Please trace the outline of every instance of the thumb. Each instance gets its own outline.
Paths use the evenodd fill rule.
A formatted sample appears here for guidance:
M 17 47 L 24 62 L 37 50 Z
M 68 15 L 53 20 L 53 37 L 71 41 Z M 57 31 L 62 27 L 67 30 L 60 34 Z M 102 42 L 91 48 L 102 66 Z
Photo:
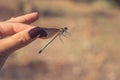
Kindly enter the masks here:
M 2 53 L 6 55 L 8 54 L 8 55 L 12 52 L 16 50 L 25 46 L 31 42 L 36 39 L 37 36 L 42 36 L 40 37 L 47 36 L 47 34 L 44 29 L 43 29 L 39 27 L 31 27 L 29 28 L 28 28 L 24 30 L 13 35 L 12 36 L 5 39 L 0 40 L 0 44 L 1 42 L 0 47 L 0 53 Z

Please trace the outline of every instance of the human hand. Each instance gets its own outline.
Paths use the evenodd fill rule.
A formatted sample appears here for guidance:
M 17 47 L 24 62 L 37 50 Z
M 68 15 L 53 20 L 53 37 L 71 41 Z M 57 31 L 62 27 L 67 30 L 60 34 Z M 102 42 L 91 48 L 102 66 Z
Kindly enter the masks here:
M 12 18 L 9 20 L 2 22 L 0 22 L 0 67 L 2 67 L 2 66 L 9 55 L 14 51 L 25 46 L 34 40 L 38 37 L 42 38 L 47 36 L 47 32 L 44 29 L 44 28 L 37 27 L 29 25 L 31 23 L 37 20 L 38 18 L 38 13 L 32 13 L 30 14 L 29 14 L 22 16 L 14 18 Z

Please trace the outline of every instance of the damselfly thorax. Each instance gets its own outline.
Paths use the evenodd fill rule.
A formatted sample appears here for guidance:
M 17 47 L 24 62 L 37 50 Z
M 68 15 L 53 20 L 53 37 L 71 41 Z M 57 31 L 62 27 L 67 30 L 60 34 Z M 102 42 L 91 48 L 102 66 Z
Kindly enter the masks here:
M 66 31 L 67 33 L 67 29 L 69 28 L 65 27 L 63 28 L 57 29 L 53 28 L 49 29 L 44 28 L 46 31 L 48 35 L 47 38 L 51 37 L 51 35 L 55 35 L 46 45 L 42 48 L 41 49 L 39 52 L 39 53 L 43 53 L 41 52 L 52 42 L 59 36 L 63 35 Z

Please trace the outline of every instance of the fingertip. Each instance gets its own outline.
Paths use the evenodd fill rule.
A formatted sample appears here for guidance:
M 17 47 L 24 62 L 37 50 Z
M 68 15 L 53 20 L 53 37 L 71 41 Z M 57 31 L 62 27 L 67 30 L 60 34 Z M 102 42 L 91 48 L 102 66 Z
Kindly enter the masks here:
M 11 19 L 7 20 L 7 22 L 13 22 L 22 23 L 29 24 L 35 21 L 39 18 L 39 13 L 37 12 L 34 12 L 24 15 L 16 17 L 12 17 Z
M 33 12 L 31 13 L 30 14 L 38 15 L 40 13 L 36 12 Z
M 29 14 L 33 15 L 37 20 L 39 17 L 39 13 L 37 12 L 33 12 Z
M 39 13 L 37 12 L 34 12 L 24 15 L 23 20 L 22 22 L 26 24 L 29 24 L 35 21 L 39 18 Z

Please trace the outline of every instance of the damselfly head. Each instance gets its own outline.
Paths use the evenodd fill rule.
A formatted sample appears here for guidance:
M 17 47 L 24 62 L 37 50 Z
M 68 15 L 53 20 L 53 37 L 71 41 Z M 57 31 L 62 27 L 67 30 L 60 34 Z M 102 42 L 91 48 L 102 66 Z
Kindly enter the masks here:
M 68 28 L 66 27 L 62 28 L 61 27 L 59 31 L 61 32 L 63 32 L 67 31 Z
M 66 27 L 63 28 L 65 32 L 66 31 L 69 29 Z
M 63 28 L 66 30 L 69 28 L 65 27 Z

